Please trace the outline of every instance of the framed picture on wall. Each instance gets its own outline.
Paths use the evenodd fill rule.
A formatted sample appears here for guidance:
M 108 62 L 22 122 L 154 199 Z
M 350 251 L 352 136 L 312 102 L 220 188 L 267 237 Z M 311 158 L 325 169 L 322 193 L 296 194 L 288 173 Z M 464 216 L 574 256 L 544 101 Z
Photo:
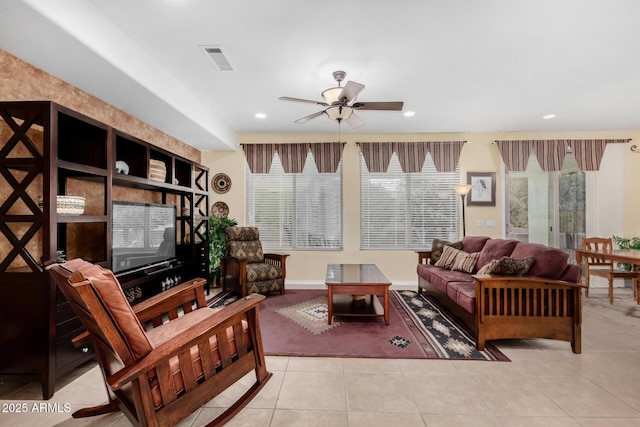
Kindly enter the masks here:
M 472 186 L 471 190 L 467 196 L 467 205 L 488 206 L 495 206 L 496 204 L 495 194 L 496 186 L 496 172 L 467 172 L 467 183 Z

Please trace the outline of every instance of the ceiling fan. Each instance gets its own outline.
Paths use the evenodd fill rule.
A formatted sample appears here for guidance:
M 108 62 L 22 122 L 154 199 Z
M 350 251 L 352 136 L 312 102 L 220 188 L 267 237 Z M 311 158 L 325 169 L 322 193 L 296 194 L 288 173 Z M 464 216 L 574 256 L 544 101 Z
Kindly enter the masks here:
M 289 97 L 281 97 L 278 99 L 282 100 L 306 103 L 310 103 L 327 107 L 323 110 L 304 117 L 294 121 L 301 124 L 324 114 L 341 124 L 343 120 L 355 129 L 365 124 L 355 113 L 355 110 L 401 111 L 403 107 L 403 102 L 356 102 L 357 95 L 364 89 L 365 85 L 351 81 L 347 82 L 343 88 L 341 84 L 347 73 L 343 71 L 336 71 L 332 73 L 334 78 L 338 83 L 338 87 L 330 88 L 322 92 L 322 97 L 324 101 L 318 101 Z

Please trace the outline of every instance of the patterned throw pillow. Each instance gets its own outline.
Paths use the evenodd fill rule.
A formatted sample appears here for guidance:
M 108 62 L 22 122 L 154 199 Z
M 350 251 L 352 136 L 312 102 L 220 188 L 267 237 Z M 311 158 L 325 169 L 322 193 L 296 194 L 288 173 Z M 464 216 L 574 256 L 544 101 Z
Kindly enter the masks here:
M 431 264 L 435 264 L 440 258 L 443 252 L 444 246 L 449 246 L 459 250 L 463 249 L 462 248 L 462 242 L 458 241 L 459 242 L 450 242 L 443 240 L 438 239 L 434 239 L 432 245 L 430 260 L 431 258 Z
M 438 260 L 436 261 L 435 266 L 450 270 L 452 267 L 459 253 L 463 252 L 462 251 L 451 246 L 444 246 L 442 253 Z
M 535 262 L 535 258 L 531 257 L 514 259 L 506 256 L 498 260 L 494 260 L 482 268 L 478 273 L 481 274 L 509 275 L 510 276 L 520 276 L 526 274 Z M 486 269 L 486 272 L 481 272 Z
M 468 273 L 472 273 L 474 270 L 478 259 L 480 255 L 480 252 L 468 253 L 461 250 L 457 255 L 453 264 L 451 270 L 464 272 Z
M 493 260 L 481 267 L 477 273 L 478 274 L 480 275 L 485 274 L 490 274 L 489 271 L 500 261 L 495 259 Z

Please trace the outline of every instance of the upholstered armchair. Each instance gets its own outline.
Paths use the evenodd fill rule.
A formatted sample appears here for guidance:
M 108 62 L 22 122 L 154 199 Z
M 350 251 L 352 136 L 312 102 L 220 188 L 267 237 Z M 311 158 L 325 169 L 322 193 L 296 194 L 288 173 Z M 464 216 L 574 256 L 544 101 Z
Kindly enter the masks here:
M 132 424 L 139 426 L 173 426 L 250 372 L 255 371 L 256 381 L 233 405 L 208 425 L 224 424 L 253 398 L 271 376 L 266 368 L 259 327 L 258 306 L 266 297 L 253 294 L 219 310 L 207 308 L 203 287 L 205 279 L 193 279 L 152 297 L 133 307 L 129 305 L 117 280 L 111 271 L 80 259 L 75 259 L 62 264 L 55 264 L 48 267 L 53 278 L 87 329 L 86 333 L 75 339 L 76 343 L 92 341 L 107 389 L 108 403 L 97 407 L 82 409 L 73 414 L 74 419 L 121 410 Z
M 259 229 L 255 227 L 226 227 L 226 242 L 229 255 L 223 260 L 222 276 L 225 290 L 236 290 L 241 297 L 254 293 L 267 294 L 277 292 L 285 294 L 286 259 L 289 255 L 271 254 L 265 254 L 259 239 Z

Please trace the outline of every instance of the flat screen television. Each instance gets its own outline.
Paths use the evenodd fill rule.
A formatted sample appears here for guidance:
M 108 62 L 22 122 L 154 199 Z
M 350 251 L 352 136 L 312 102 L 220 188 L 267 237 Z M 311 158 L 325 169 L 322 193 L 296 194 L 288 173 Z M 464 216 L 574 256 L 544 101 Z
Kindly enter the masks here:
M 176 206 L 170 205 L 117 201 L 112 201 L 112 272 L 117 273 L 144 268 L 174 260 L 176 256 Z

